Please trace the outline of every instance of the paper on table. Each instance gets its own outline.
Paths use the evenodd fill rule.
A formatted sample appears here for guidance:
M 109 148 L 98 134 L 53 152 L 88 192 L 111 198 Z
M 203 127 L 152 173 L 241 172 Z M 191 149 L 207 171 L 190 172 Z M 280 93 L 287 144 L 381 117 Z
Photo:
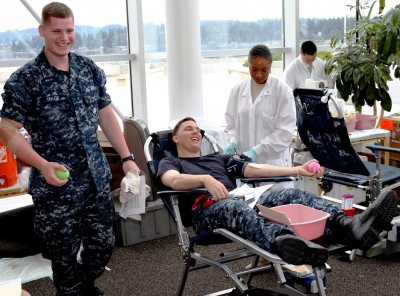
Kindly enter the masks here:
M 272 209 L 259 204 L 256 205 L 260 211 L 260 213 L 259 214 L 264 217 L 283 224 L 287 224 L 289 225 L 292 223 L 289 217 L 288 217 L 284 214 L 279 212 Z
M 21 280 L 22 279 L 18 278 L 17 279 L 0 282 L 0 295 L 15 296 L 21 296 L 22 288 L 21 284 Z
M 0 213 L 5 212 L 19 208 L 27 206 L 34 204 L 33 203 L 31 195 L 27 194 L 21 194 L 23 195 L 12 196 L 8 197 L 0 198 Z
M 52 278 L 53 272 L 52 274 L 51 262 L 50 260 L 43 258 L 42 254 L 36 254 L 36 255 L 19 258 L 4 258 L 0 259 L 0 281 L 14 280 L 19 278 L 22 284 L 27 282 L 34 281 L 41 278 L 48 277 Z
M 244 196 L 245 201 L 250 207 L 254 207 L 262 193 L 266 191 L 271 187 L 274 185 L 270 184 L 257 187 L 254 188 L 249 186 L 248 184 L 245 184 L 229 192 L 230 197 L 231 196 Z

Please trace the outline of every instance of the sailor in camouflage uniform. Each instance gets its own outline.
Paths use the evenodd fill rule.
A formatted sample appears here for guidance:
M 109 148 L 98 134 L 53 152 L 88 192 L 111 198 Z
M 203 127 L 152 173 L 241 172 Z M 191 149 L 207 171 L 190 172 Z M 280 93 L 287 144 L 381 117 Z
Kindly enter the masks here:
M 319 245 L 294 235 L 293 229 L 288 225 L 277 224 L 260 216 L 256 207 L 252 208 L 240 199 L 230 198 L 228 193 L 236 187 L 235 178 L 256 178 L 290 176 L 295 174 L 309 177 L 314 176 L 320 177 L 323 172 L 323 168 L 318 169 L 316 173 L 310 171 L 309 164 L 317 160 L 312 160 L 297 167 L 282 167 L 265 164 L 252 164 L 235 157 L 217 154 L 201 155 L 201 148 L 202 136 L 199 128 L 193 118 L 187 117 L 177 123 L 172 133 L 179 157 L 165 157 L 159 162 L 157 176 L 164 185 L 175 190 L 188 190 L 200 187 L 205 187 L 209 194 L 194 197 L 189 195 L 180 198 L 180 206 L 183 217 L 192 211 L 193 226 L 198 234 L 203 234 L 220 227 L 226 228 L 252 241 L 265 250 L 278 254 L 285 262 L 296 265 L 307 264 L 314 266 L 322 266 L 328 258 L 328 250 Z M 345 216 L 341 209 L 312 193 L 299 189 L 292 188 L 275 191 L 266 191 L 260 196 L 258 203 L 267 207 L 298 203 L 330 214 L 325 227 L 325 234 L 331 235 L 332 239 L 348 244 L 362 250 L 367 250 L 380 239 L 379 235 L 382 231 L 391 229 L 391 221 L 397 214 L 397 195 L 392 191 L 385 191 L 361 214 L 351 217 Z
M 95 286 L 94 282 L 103 272 L 111 256 L 115 241 L 113 225 L 115 215 L 112 195 L 110 189 L 111 173 L 105 156 L 97 139 L 97 131 L 99 124 L 111 143 L 122 158 L 126 157 L 131 160 L 130 154 L 110 104 L 111 100 L 106 90 L 106 80 L 104 72 L 89 59 L 70 52 L 74 39 L 74 21 L 72 11 L 62 3 L 51 3 L 43 8 L 42 15 L 43 22 L 39 29 L 40 34 L 45 40 L 45 46 L 37 57 L 13 73 L 4 86 L 2 115 L 2 124 L 7 123 L 16 129 L 23 126 L 30 134 L 32 147 L 21 141 L 12 148 L 19 158 L 32 165 L 29 188 L 35 207 L 35 229 L 43 241 L 44 253 L 52 262 L 54 284 L 58 295 L 103 295 Z M 70 176 L 68 180 L 59 180 L 55 174 L 55 169 L 69 170 Z M 134 161 L 127 161 L 122 165 L 125 173 L 132 169 L 140 171 Z M 16 143 L 16 134 L 8 133 L 9 143 Z M 6 131 L 11 129 L 3 127 L 1 135 Z

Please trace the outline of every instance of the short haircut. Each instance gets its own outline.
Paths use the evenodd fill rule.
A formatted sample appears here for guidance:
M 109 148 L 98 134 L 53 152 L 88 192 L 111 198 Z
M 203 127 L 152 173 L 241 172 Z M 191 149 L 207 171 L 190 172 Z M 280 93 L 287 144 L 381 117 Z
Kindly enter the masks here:
M 192 121 L 196 123 L 196 120 L 194 118 L 190 117 L 186 117 L 182 119 L 177 122 L 172 132 L 173 137 L 174 136 L 177 134 L 179 127 L 180 129 L 181 124 L 187 121 Z
M 271 64 L 272 62 L 272 55 L 270 49 L 265 45 L 261 44 L 257 44 L 250 49 L 248 56 L 248 62 L 250 63 L 252 58 L 261 57 L 266 58 Z
M 301 47 L 301 51 L 303 54 L 314 55 L 317 51 L 317 47 L 314 42 L 310 41 L 306 41 L 302 43 Z
M 42 10 L 42 24 L 46 24 L 50 19 L 51 17 L 60 18 L 67 18 L 72 17 L 73 21 L 74 20 L 74 16 L 72 11 L 66 4 L 59 2 L 51 2 L 44 6 Z

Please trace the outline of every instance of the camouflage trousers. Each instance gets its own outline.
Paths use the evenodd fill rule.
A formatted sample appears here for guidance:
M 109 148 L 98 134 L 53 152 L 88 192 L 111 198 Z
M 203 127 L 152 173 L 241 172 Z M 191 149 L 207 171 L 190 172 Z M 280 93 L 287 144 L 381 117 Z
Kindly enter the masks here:
M 258 208 L 251 208 L 244 202 L 231 199 L 227 199 L 215 203 L 203 208 L 200 207 L 195 210 L 193 220 L 194 227 L 197 233 L 202 233 L 219 227 L 226 228 L 254 242 L 259 246 L 267 251 L 271 251 L 270 246 L 277 236 L 284 234 L 293 234 L 293 230 L 288 226 L 274 223 L 258 215 Z M 315 195 L 306 191 L 292 188 L 276 191 L 267 191 L 263 193 L 257 203 L 270 207 L 288 204 L 300 204 L 324 211 L 330 214 L 325 231 L 327 235 L 332 234 L 328 225 L 340 215 L 344 214 L 338 207 Z
M 115 238 L 113 228 L 115 213 L 113 199 L 108 185 L 99 193 L 93 181 L 89 175 L 73 179 L 60 188 L 51 186 L 44 188 L 36 188 L 32 190 L 35 207 L 35 229 L 43 242 L 43 255 L 52 261 L 53 279 L 57 291 L 56 295 L 80 295 L 82 284 L 92 284 L 103 273 L 112 253 L 115 243 Z

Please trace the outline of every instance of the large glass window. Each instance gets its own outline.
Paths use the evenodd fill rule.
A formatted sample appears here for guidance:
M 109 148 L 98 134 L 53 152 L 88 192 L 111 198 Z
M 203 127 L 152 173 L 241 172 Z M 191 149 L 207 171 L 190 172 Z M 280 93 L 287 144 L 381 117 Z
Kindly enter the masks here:
M 246 1 L 210 0 L 200 0 L 201 44 L 205 57 L 202 64 L 203 74 L 203 98 L 204 118 L 222 126 L 226 125 L 224 115 L 231 88 L 248 76 L 248 70 L 247 57 L 249 48 L 256 44 L 265 44 L 271 48 L 282 47 L 282 1 L 264 1 L 250 0 Z M 282 54 L 274 54 L 274 59 L 272 73 L 279 76 L 282 71 Z M 208 51 L 216 51 L 214 57 L 208 54 Z
M 127 30 L 126 7 L 124 0 L 117 0 L 112 2 L 88 0 L 79 2 L 70 0 L 66 0 L 65 3 L 72 9 L 75 18 L 76 42 L 75 40 L 74 50 L 82 54 L 89 55 L 109 53 L 115 54 L 120 53 L 127 53 Z M 50 1 L 47 0 L 36 0 L 31 2 L 27 1 L 27 7 L 19 1 L 10 1 L 2 7 L 0 14 L 0 21 L 1 25 L 0 30 L 0 59 L 27 58 L 32 58 L 39 52 L 43 45 L 42 39 L 37 33 L 38 20 L 41 16 L 42 7 Z M 93 7 L 97 7 L 94 13 Z M 32 10 L 32 15 L 28 10 Z
M 203 58 L 202 65 L 203 101 L 204 119 L 215 122 L 220 125 L 225 125 L 224 115 L 226 102 L 228 100 L 230 89 L 249 74 L 247 66 L 243 66 L 246 62 L 248 50 L 251 46 L 257 43 L 262 43 L 272 47 L 282 47 L 282 39 L 281 23 L 282 17 L 282 1 L 265 2 L 252 0 L 246 2 L 221 0 L 217 1 L 201 0 L 199 4 L 202 54 Z M 167 68 L 165 57 L 165 0 L 147 0 L 142 2 L 143 8 L 144 36 L 144 43 L 146 55 L 146 73 L 148 116 L 150 130 L 168 128 L 169 110 Z M 280 75 L 282 68 L 281 55 L 277 53 L 273 71 Z M 250 7 L 257 7 L 251 10 Z
M 282 45 L 282 27 L 281 23 L 282 17 L 282 1 L 259 1 L 255 0 L 241 1 L 237 1 L 221 0 L 217 1 L 211 0 L 200 0 L 201 35 L 202 50 L 231 49 L 238 49 L 242 48 L 246 49 L 257 43 L 262 43 L 272 47 L 278 47 Z
M 356 11 L 354 7 L 356 4 L 356 0 L 317 1 L 307 0 L 299 0 L 300 30 L 300 43 L 306 40 L 312 40 L 317 44 L 319 52 L 323 51 L 330 50 L 330 41 L 333 36 L 341 37 L 345 32 L 355 24 L 356 18 Z M 388 82 L 389 92 L 392 98 L 393 106 L 393 112 L 399 112 L 398 108 L 400 100 L 400 84 L 397 78 Z M 360 0 L 359 2 L 365 9 L 361 10 L 362 18 L 366 16 L 371 6 L 374 1 L 370 0 Z M 384 14 L 396 5 L 400 4 L 398 0 L 385 0 L 385 7 L 382 14 Z M 379 16 L 379 1 L 375 1 L 375 5 L 372 9 L 371 17 Z M 363 112 L 372 112 L 372 108 L 364 105 Z M 322 54 L 321 58 L 325 57 Z
M 168 82 L 166 56 L 165 25 L 165 0 L 147 0 L 142 2 L 144 39 L 145 61 L 146 83 L 148 118 L 148 123 L 150 131 L 157 130 L 162 130 L 167 128 L 169 119 Z
M 323 45 L 329 46 L 332 36 L 343 36 L 346 27 L 354 23 L 355 17 L 350 13 L 350 9 L 345 5 L 355 1 L 344 0 L 330 1 L 322 1 L 300 0 L 299 3 L 300 30 L 299 30 L 301 42 L 308 40 L 315 42 L 318 46 Z
M 313 40 L 318 45 L 330 46 L 330 39 L 334 36 L 343 36 L 346 29 L 354 25 L 356 18 L 356 10 L 350 6 L 356 6 L 356 0 L 317 1 L 309 0 L 299 0 L 300 34 L 300 38 L 301 42 L 308 40 Z M 385 0 L 385 6 L 384 13 L 397 4 L 398 4 L 398 0 Z M 378 11 L 379 1 L 376 1 L 375 5 L 372 11 L 372 17 L 378 15 Z M 358 2 L 365 6 L 369 6 L 375 1 L 367 0 L 361 0 Z M 363 12 L 368 12 L 368 9 Z
M 204 117 L 219 124 L 224 125 L 224 111 L 231 87 L 249 74 L 245 64 L 249 48 L 256 43 L 262 43 L 272 47 L 274 58 L 272 74 L 280 76 L 282 72 L 282 54 L 290 52 L 294 48 L 283 48 L 284 32 L 282 32 L 282 1 L 266 1 L 250 0 L 246 1 L 210 0 L 199 0 L 202 56 Z M 77 36 L 74 51 L 92 57 L 106 73 L 108 81 L 108 89 L 117 108 L 125 115 L 132 115 L 132 98 L 131 85 L 144 78 L 135 76 L 131 82 L 131 66 L 144 57 L 140 54 L 134 61 L 133 55 L 129 52 L 126 3 L 136 6 L 136 0 L 122 0 L 108 1 L 88 0 L 82 1 L 64 0 L 74 10 Z M 168 121 L 169 110 L 165 36 L 165 0 L 142 0 L 143 16 L 143 28 L 148 120 L 150 130 L 165 128 Z M 27 0 L 28 9 L 21 1 L 13 0 L 4 5 L 0 11 L 0 92 L 5 81 L 13 71 L 37 54 L 43 45 L 43 40 L 38 36 L 37 28 L 41 10 L 48 0 Z M 319 1 L 299 0 L 300 21 L 299 26 L 300 42 L 310 38 L 317 43 L 319 51 L 330 50 L 329 43 L 331 37 L 336 34 L 341 34 L 354 22 L 355 12 L 345 5 L 355 5 L 356 0 Z M 386 0 L 386 11 L 398 3 L 398 0 Z M 143 94 L 135 95 L 142 100 L 146 99 Z M 134 29 L 136 20 L 131 20 L 131 24 Z M 294 9 L 291 5 L 285 9 Z M 392 83 L 398 86 L 398 80 Z M 32 16 L 29 9 L 36 15 Z
M 68 5 L 74 13 L 76 38 L 73 51 L 86 56 L 115 55 L 107 61 L 107 57 L 97 64 L 105 71 L 107 78 L 107 87 L 116 107 L 125 112 L 127 116 L 132 115 L 131 95 L 129 82 L 130 69 L 129 62 L 114 56 L 128 54 L 128 45 L 126 0 L 102 1 L 89 0 L 81 1 L 65 0 L 64 3 Z M 41 15 L 42 7 L 47 4 L 49 0 L 36 0 L 34 1 L 26 1 L 26 7 L 21 1 L 10 1 L 0 9 L 0 88 L 2 92 L 4 84 L 12 72 L 39 53 L 43 46 L 43 40 L 39 35 L 37 29 Z M 2 61 L 13 62 L 15 67 L 2 67 Z

